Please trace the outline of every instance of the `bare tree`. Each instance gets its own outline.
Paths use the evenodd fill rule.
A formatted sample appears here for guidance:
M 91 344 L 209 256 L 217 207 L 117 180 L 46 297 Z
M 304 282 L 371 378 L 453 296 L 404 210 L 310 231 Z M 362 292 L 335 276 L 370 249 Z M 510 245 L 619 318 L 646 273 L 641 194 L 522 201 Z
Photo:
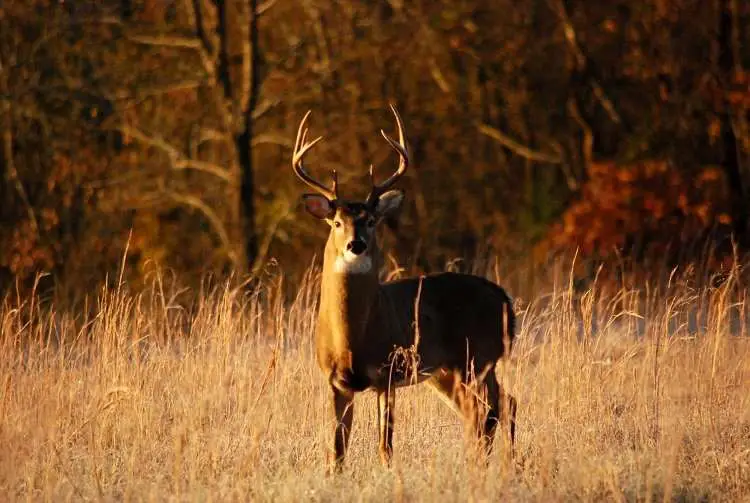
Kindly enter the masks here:
M 740 149 L 730 104 L 726 102 L 722 104 L 721 119 L 721 139 L 722 159 L 721 164 L 726 175 L 731 196 L 731 204 L 733 231 L 738 241 L 744 246 L 750 245 L 749 226 L 750 211 L 748 207 L 747 190 L 741 172 L 741 159 Z M 739 16 L 736 0 L 720 0 L 718 4 L 718 70 L 722 88 L 728 88 L 734 75 L 741 67 L 739 47 Z
M 192 187 L 165 190 L 165 194 L 175 202 L 192 208 L 202 214 L 212 227 L 235 270 L 249 272 L 258 254 L 258 234 L 256 227 L 254 160 L 253 148 L 260 143 L 277 141 L 273 135 L 255 135 L 255 120 L 272 107 L 271 102 L 259 102 L 258 57 L 258 21 L 260 13 L 267 11 L 271 4 L 258 5 L 258 1 L 225 2 L 217 0 L 183 0 L 184 30 L 179 25 L 163 27 L 131 25 L 127 31 L 128 39 L 142 46 L 157 46 L 163 49 L 193 54 L 199 66 L 194 69 L 194 75 L 199 76 L 200 95 L 207 115 L 213 118 L 214 126 L 194 123 L 190 146 L 179 145 L 153 132 L 146 132 L 125 121 L 118 126 L 122 133 L 148 147 L 158 149 L 167 158 L 172 171 L 189 170 L 208 175 L 224 185 L 228 209 L 226 219 Z

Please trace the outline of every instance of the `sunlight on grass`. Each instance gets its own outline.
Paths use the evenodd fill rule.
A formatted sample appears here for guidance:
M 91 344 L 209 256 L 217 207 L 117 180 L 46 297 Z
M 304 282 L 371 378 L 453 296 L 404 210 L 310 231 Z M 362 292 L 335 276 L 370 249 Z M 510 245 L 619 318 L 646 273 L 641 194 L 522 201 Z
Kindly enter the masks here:
M 318 283 L 310 279 L 286 302 L 281 280 L 272 279 L 248 295 L 226 287 L 206 294 L 189 310 L 175 303 L 161 284 L 142 296 L 125 291 L 104 293 L 87 312 L 70 313 L 40 304 L 36 297 L 19 304 L 8 299 L 0 311 L 0 394 L 0 493 L 12 500 L 251 500 L 255 501 L 512 500 L 746 500 L 750 495 L 750 345 L 745 288 L 733 274 L 718 287 L 692 287 L 688 281 L 605 294 L 595 286 L 579 295 L 570 288 L 551 289 L 532 302 L 517 300 L 519 328 L 512 359 L 503 371 L 505 381 L 519 400 L 517 458 L 512 467 L 504 466 L 499 441 L 487 470 L 467 463 L 460 420 L 424 385 L 398 391 L 393 468 L 384 470 L 378 461 L 375 399 L 370 392 L 357 396 L 352 443 L 344 473 L 326 478 L 324 462 L 332 421 L 327 408 L 325 382 L 314 360 L 313 337 Z

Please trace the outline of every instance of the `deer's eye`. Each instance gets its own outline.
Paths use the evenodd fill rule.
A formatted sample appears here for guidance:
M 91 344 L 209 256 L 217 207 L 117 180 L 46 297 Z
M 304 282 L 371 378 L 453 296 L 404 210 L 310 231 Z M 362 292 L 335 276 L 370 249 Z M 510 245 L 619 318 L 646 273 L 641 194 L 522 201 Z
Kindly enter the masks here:
M 334 221 L 334 225 L 336 228 L 340 228 L 341 226 L 341 222 L 339 221 Z

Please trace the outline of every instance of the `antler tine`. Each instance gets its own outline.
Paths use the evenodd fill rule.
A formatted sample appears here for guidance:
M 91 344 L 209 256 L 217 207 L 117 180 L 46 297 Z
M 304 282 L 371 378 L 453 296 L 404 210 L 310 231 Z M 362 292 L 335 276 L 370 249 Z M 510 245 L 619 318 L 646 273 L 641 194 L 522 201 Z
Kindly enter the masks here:
M 329 189 L 319 182 L 313 179 L 305 170 L 303 162 L 304 155 L 314 146 L 324 139 L 321 135 L 308 143 L 307 138 L 308 129 L 304 126 L 312 111 L 308 111 L 300 122 L 295 143 L 292 161 L 293 169 L 297 176 L 304 182 L 312 188 L 332 201 L 337 199 L 337 182 L 335 172 L 334 173 L 334 179 L 333 190 Z
M 332 189 L 334 196 L 334 200 L 338 200 L 338 180 L 337 173 L 336 169 L 332 169 L 332 178 L 333 180 Z
M 372 183 L 371 193 L 368 197 L 368 202 L 373 203 L 401 177 L 405 172 L 409 164 L 409 155 L 406 143 L 403 122 L 395 106 L 391 104 L 390 107 L 396 119 L 398 130 L 399 141 L 397 142 L 381 129 L 381 134 L 388 143 L 398 154 L 400 159 L 398 169 L 390 177 L 380 184 L 375 184 L 371 166 L 370 170 L 370 176 Z

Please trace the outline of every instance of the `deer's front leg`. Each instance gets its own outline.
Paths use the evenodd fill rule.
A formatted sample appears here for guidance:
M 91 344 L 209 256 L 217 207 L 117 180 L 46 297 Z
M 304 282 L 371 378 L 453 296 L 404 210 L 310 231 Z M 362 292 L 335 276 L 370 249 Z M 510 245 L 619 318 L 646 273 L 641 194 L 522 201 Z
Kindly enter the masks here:
M 331 385 L 331 390 L 336 422 L 334 437 L 334 451 L 331 466 L 332 471 L 340 471 L 341 467 L 343 463 L 350 436 L 353 417 L 353 393 L 345 393 Z
M 392 455 L 393 423 L 393 413 L 395 406 L 395 390 L 388 388 L 385 390 L 378 390 L 377 393 L 379 434 L 379 452 L 383 465 L 389 466 Z

